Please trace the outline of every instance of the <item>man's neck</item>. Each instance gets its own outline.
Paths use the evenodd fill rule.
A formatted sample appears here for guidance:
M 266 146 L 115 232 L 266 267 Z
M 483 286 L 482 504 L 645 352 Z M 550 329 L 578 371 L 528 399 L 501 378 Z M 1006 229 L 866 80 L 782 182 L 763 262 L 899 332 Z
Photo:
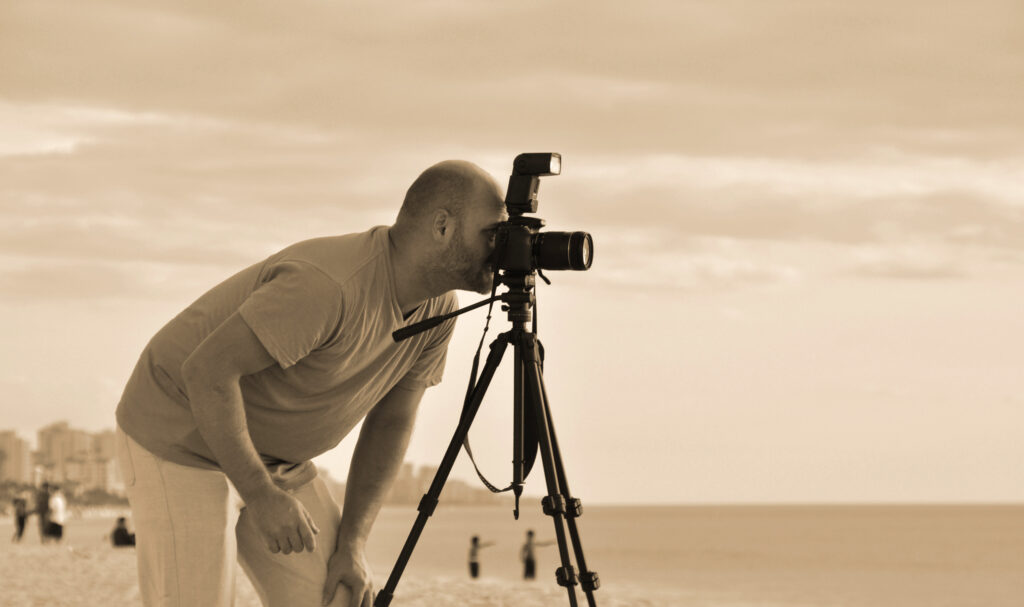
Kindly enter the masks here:
M 447 291 L 431 283 L 432 273 L 428 270 L 418 266 L 417 262 L 423 260 L 417 258 L 412 251 L 412 247 L 404 246 L 400 239 L 395 238 L 390 228 L 388 234 L 388 240 L 395 283 L 396 297 L 398 304 L 403 315 L 409 315 L 426 300 L 440 295 Z

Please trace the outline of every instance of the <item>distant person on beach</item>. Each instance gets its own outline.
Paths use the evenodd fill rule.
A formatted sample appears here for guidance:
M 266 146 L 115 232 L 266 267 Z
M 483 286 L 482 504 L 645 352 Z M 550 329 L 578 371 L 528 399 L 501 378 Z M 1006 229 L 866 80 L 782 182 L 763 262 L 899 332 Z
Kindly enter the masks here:
M 527 580 L 535 579 L 536 573 L 536 559 L 535 548 L 554 544 L 554 541 L 534 541 L 534 530 L 528 530 L 526 534 L 526 540 L 521 549 L 520 558 L 523 563 L 524 569 L 523 577 Z
M 50 519 L 50 500 L 51 490 L 48 482 L 43 482 L 36 491 L 34 497 L 35 513 L 38 519 L 40 538 L 40 543 L 46 543 L 50 537 L 49 529 Z
M 111 533 L 111 542 L 114 547 L 134 547 L 136 544 L 135 534 L 128 531 L 125 517 L 118 517 L 114 528 Z
M 25 526 L 28 515 L 28 503 L 25 496 L 19 494 L 13 498 L 12 502 L 15 526 L 15 532 L 12 538 L 12 542 L 20 542 L 23 536 Z
M 479 553 L 480 549 L 496 545 L 492 542 L 480 542 L 479 537 L 474 535 L 471 539 L 468 562 L 469 566 L 469 570 L 471 578 L 475 579 L 479 577 L 480 570 L 479 559 Z
M 390 333 L 400 327 L 456 310 L 455 288 L 488 293 L 493 281 L 492 255 L 497 226 L 507 218 L 497 182 L 474 163 L 447 160 L 425 170 L 408 189 L 394 224 L 359 233 L 318 238 L 297 243 L 243 270 L 208 291 L 162 328 L 147 344 L 117 406 L 119 457 L 136 528 L 139 577 L 143 604 L 230 605 L 237 558 L 267 606 L 328 604 L 368 607 L 373 600 L 372 577 L 364 551 L 368 534 L 403 460 L 423 391 L 441 381 L 454 319 L 396 344 Z M 339 509 L 310 460 L 336 446 L 358 423 L 363 422 L 351 461 L 343 509 Z
M 67 501 L 62 491 L 59 486 L 53 486 L 50 495 L 48 503 L 49 509 L 49 522 L 47 526 L 47 533 L 51 539 L 59 543 L 63 537 L 63 531 L 67 516 Z

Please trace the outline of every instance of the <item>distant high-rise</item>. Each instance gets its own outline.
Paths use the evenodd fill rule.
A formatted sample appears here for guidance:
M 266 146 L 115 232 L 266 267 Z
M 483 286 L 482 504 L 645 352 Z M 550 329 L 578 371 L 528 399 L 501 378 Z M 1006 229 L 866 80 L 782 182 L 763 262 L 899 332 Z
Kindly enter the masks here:
M 27 441 L 23 440 L 12 430 L 0 431 L 0 477 L 0 481 L 11 481 L 19 483 L 32 483 L 32 465 L 31 450 Z
M 437 466 L 421 466 L 418 471 L 417 478 L 417 491 L 420 493 L 424 493 L 430 488 L 431 484 L 439 469 Z
M 38 441 L 37 462 L 41 466 L 44 479 L 54 482 L 75 484 L 82 489 L 102 489 L 110 492 L 119 493 L 124 491 L 116 461 L 116 433 L 110 429 L 95 434 L 71 428 L 65 420 L 47 426 L 38 431 Z
M 66 463 L 71 459 L 87 459 L 92 455 L 93 441 L 92 436 L 87 432 L 70 428 L 66 420 L 52 424 L 43 428 L 38 431 L 38 444 L 39 462 L 43 467 L 47 476 L 55 481 L 64 481 L 67 477 Z
M 415 469 L 413 463 L 405 462 L 401 467 L 388 495 L 387 501 L 391 503 L 414 503 L 421 495 L 415 473 Z
M 116 447 L 116 432 L 113 430 L 104 430 L 92 435 L 93 441 L 93 453 L 98 459 L 117 460 Z

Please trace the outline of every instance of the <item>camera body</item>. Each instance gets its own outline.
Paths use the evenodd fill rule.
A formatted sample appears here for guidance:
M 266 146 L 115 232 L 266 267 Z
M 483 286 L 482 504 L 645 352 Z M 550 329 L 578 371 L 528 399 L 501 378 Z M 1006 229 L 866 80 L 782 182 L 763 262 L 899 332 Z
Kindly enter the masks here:
M 494 261 L 495 272 L 502 271 L 505 277 L 522 276 L 540 270 L 587 270 L 592 265 L 593 245 L 591 234 L 584 232 L 540 232 L 545 222 L 537 217 L 525 217 L 525 213 L 536 213 L 538 208 L 538 191 L 541 177 L 561 174 L 561 155 L 556 153 L 525 153 L 515 158 L 505 201 L 509 219 L 497 227 Z

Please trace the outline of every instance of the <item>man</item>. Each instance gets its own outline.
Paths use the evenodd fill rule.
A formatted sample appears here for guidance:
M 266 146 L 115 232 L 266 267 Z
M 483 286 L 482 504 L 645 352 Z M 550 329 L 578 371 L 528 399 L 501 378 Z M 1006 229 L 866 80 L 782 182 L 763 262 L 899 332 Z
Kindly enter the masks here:
M 35 511 L 38 517 L 40 539 L 40 543 L 47 543 L 51 536 L 49 532 L 50 518 L 50 507 L 51 487 L 49 483 L 45 481 L 36 489 L 34 497 Z
M 389 334 L 401 326 L 456 309 L 455 288 L 487 293 L 494 275 L 489 263 L 497 225 L 507 218 L 496 181 L 473 163 L 448 160 L 427 169 L 411 184 L 394 225 L 361 233 L 302 241 L 239 273 L 207 292 L 156 334 L 144 350 L 117 409 L 120 458 L 135 522 L 141 594 L 146 605 L 231 605 L 237 558 L 266 606 L 332 605 L 370 607 L 374 595 L 363 546 L 402 460 L 424 389 L 440 382 L 453 320 L 397 344 Z M 308 460 L 336 446 L 360 420 L 363 424 L 352 459 L 342 512 Z

